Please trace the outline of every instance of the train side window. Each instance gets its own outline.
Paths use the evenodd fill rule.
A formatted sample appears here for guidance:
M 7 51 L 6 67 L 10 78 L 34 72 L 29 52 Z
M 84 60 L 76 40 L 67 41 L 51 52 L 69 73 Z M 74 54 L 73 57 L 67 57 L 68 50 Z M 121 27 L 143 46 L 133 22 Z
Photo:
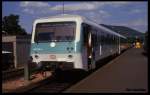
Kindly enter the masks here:
M 112 40 L 111 35 L 109 33 L 109 43 L 111 46 Z
M 113 37 L 110 33 L 110 43 L 112 46 L 113 38 Z
M 108 43 L 110 46 L 111 42 L 111 36 L 112 35 L 108 34 Z
M 101 39 L 99 34 L 98 37 L 98 44 L 100 44 L 100 39 Z
M 99 34 L 98 36 L 98 30 L 96 30 L 96 45 L 97 47 L 99 43 L 98 42 L 98 38 Z
M 106 43 L 109 44 L 109 34 L 107 34 L 106 37 Z
M 118 45 L 118 36 L 116 36 L 116 45 Z
M 95 46 L 95 35 L 96 34 L 92 33 L 92 46 Z
M 111 43 L 110 42 L 110 36 L 111 35 L 107 34 L 108 39 L 107 40 L 107 44 Z
M 114 46 L 116 43 L 116 36 L 114 34 L 114 41 L 113 39 L 114 42 Z
M 115 36 L 115 45 L 117 45 L 117 36 Z
M 100 42 L 99 41 L 99 33 L 98 32 L 100 31 L 97 31 L 97 44 L 98 46 Z
M 104 35 L 103 30 L 100 35 L 100 40 L 102 46 L 104 43 Z
M 93 32 L 93 39 L 94 43 L 93 41 L 95 47 L 97 44 L 97 38 L 96 29 L 94 27 Z
M 100 41 L 101 38 L 100 37 L 101 34 L 99 34 L 97 40 L 98 38 L 98 44 L 102 43 Z
M 102 32 L 101 31 L 100 39 L 101 45 L 104 45 L 105 41 L 104 43 L 105 40 L 104 37 L 104 33 Z
M 111 34 L 110 35 L 110 44 L 112 45 L 113 38 Z
M 113 46 L 115 43 L 115 35 L 113 35 Z
M 113 40 L 113 35 L 111 35 L 111 44 L 113 44 L 114 40 L 113 42 L 114 38 Z

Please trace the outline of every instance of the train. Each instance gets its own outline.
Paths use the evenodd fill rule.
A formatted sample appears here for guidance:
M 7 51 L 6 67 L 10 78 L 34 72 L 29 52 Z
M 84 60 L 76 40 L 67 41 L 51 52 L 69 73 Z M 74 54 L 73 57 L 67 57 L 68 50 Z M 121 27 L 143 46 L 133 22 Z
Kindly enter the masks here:
M 143 44 L 144 51 L 147 55 L 148 53 L 148 32 L 145 33 L 144 42 L 144 46 Z
M 55 16 L 40 18 L 35 20 L 33 24 L 32 33 L 31 43 L 30 56 L 32 58 L 32 62 L 35 63 L 41 63 L 44 65 L 48 66 L 53 70 L 55 70 L 58 66 L 59 68 L 59 64 L 63 64 L 63 69 L 65 70 L 76 69 L 80 69 L 86 71 L 94 70 L 96 67 L 96 61 L 107 57 L 114 54 L 120 54 L 120 52 L 127 48 L 125 45 L 127 41 L 126 37 L 117 33 L 98 24 L 84 17 L 79 15 L 75 15 L 63 14 L 64 15 L 59 15 Z

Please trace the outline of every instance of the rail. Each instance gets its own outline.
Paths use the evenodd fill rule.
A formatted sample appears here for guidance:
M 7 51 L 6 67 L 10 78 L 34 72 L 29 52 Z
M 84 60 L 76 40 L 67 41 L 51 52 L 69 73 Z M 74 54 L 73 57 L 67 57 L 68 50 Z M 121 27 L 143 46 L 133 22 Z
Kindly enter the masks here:
M 2 79 L 4 80 L 16 77 L 21 76 L 25 75 L 24 74 L 24 68 L 22 66 L 21 68 L 8 70 L 6 71 L 2 71 Z

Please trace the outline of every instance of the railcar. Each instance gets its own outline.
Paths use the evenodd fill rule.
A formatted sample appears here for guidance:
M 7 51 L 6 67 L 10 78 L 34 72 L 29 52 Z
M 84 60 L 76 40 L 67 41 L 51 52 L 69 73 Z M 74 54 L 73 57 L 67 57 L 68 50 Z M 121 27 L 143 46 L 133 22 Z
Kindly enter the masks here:
M 37 63 L 41 62 L 43 64 L 48 64 L 50 68 L 54 69 L 58 67 L 60 63 L 64 63 L 63 64 L 64 69 L 81 69 L 87 71 L 94 69 L 95 69 L 96 65 L 96 61 L 97 61 L 111 55 L 116 53 L 120 54 L 120 52 L 124 49 L 121 45 L 121 41 L 126 40 L 126 37 L 123 36 L 104 27 L 81 16 L 77 15 L 57 15 L 59 16 L 45 17 L 47 18 L 36 19 L 33 24 L 32 38 L 31 41 L 31 49 L 30 54 L 33 60 L 31 61 Z

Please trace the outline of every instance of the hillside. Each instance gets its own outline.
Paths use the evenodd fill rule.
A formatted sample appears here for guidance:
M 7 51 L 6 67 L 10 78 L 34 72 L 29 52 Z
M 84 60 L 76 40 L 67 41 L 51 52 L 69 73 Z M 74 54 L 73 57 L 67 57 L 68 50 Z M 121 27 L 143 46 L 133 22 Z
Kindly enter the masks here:
M 122 26 L 113 26 L 111 25 L 99 24 L 114 31 L 115 32 L 116 32 L 126 37 L 135 37 L 136 36 L 141 37 L 142 36 L 143 38 L 144 34 L 145 33 L 142 33 L 136 30 L 132 29 L 128 27 Z

